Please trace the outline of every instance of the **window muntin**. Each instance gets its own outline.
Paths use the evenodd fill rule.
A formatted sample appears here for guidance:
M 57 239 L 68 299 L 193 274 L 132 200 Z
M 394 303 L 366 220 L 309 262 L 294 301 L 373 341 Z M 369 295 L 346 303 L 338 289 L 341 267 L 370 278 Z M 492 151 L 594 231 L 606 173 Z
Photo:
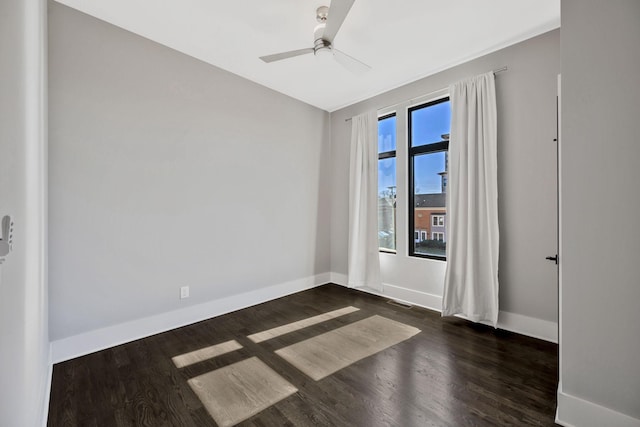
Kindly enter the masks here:
M 409 236 L 415 235 L 415 232 L 425 230 L 425 239 L 420 233 L 420 238 L 409 239 L 409 255 L 444 260 L 446 253 L 446 198 L 448 171 L 448 141 L 450 129 L 450 103 L 448 97 L 410 108 L 408 112 L 409 128 Z
M 396 236 L 395 232 L 396 224 L 396 115 L 393 113 L 379 118 L 378 123 L 378 227 L 379 250 L 386 252 L 396 252 Z

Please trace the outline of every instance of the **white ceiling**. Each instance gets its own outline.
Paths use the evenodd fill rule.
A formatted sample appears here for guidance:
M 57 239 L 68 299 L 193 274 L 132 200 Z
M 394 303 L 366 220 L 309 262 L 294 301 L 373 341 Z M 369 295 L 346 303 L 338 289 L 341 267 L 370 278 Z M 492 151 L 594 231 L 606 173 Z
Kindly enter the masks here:
M 334 42 L 336 48 L 370 65 L 372 69 L 364 75 L 353 74 L 342 67 L 329 56 L 307 55 L 269 64 L 263 63 L 259 56 L 312 46 L 316 7 L 330 4 L 330 0 L 162 0 L 56 0 L 62 3 L 103 20 L 327 111 L 332 111 L 558 27 L 560 23 L 560 0 L 356 0 Z

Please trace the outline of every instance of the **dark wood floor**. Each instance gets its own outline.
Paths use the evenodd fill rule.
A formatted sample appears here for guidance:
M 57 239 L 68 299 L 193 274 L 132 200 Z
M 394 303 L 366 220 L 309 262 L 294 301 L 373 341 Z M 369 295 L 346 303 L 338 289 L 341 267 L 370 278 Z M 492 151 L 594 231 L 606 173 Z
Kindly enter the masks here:
M 49 426 L 216 426 L 214 422 L 187 383 L 190 378 L 253 356 L 259 358 L 297 388 L 298 392 L 240 424 L 244 426 L 435 426 L 554 425 L 557 378 L 557 345 L 456 319 L 442 319 L 438 313 L 417 308 L 408 309 L 387 303 L 385 299 L 335 285 L 326 285 L 317 288 L 55 365 L 49 411 Z M 410 339 L 350 366 L 320 381 L 310 379 L 274 353 L 277 349 L 367 317 L 376 314 L 419 328 L 422 332 Z M 246 338 L 250 334 L 349 305 L 357 307 L 359 311 L 258 344 Z M 242 349 L 181 369 L 174 367 L 171 357 L 232 339 L 243 345 Z

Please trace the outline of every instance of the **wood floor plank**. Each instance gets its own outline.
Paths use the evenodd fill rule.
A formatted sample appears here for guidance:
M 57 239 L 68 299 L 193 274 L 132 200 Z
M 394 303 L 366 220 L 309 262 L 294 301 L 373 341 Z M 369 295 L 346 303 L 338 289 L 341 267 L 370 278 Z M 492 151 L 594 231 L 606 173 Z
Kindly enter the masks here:
M 443 427 L 511 425 L 554 426 L 557 379 L 557 345 L 453 318 L 441 318 L 438 313 L 414 307 L 408 309 L 387 304 L 385 299 L 335 285 L 326 285 L 55 365 L 53 371 L 48 426 L 217 426 L 203 403 L 188 385 L 190 379 L 254 357 L 258 358 L 299 391 L 238 424 L 242 426 L 434 426 Z M 275 351 L 376 315 L 422 330 L 410 339 L 354 363 L 318 381 L 313 380 L 277 355 Z M 235 339 L 243 348 L 181 368 L 175 366 L 171 358 Z M 320 323 L 302 322 L 306 327 L 256 343 L 247 336 L 313 317 L 325 320 Z M 322 315 L 349 306 L 359 309 L 334 318 L 325 319 Z

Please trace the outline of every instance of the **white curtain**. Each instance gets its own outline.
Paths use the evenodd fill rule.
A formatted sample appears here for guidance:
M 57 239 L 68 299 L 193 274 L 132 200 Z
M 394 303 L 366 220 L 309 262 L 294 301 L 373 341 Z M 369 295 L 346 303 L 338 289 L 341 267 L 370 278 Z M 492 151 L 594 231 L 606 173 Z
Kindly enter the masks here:
M 447 191 L 447 244 L 446 251 L 447 261 L 442 312 L 443 316 L 459 314 L 475 322 L 487 322 L 496 327 L 498 316 L 498 271 L 499 239 L 497 197 L 497 119 L 494 76 L 492 72 L 459 82 L 450 86 L 450 95 L 452 115 L 449 149 L 449 187 Z
M 378 183 L 377 116 L 376 111 L 352 117 L 352 132 L 350 156 L 349 220 L 348 259 L 348 287 L 360 287 L 365 286 L 382 291 L 380 275 L 378 236 L 378 192 L 377 187 Z

